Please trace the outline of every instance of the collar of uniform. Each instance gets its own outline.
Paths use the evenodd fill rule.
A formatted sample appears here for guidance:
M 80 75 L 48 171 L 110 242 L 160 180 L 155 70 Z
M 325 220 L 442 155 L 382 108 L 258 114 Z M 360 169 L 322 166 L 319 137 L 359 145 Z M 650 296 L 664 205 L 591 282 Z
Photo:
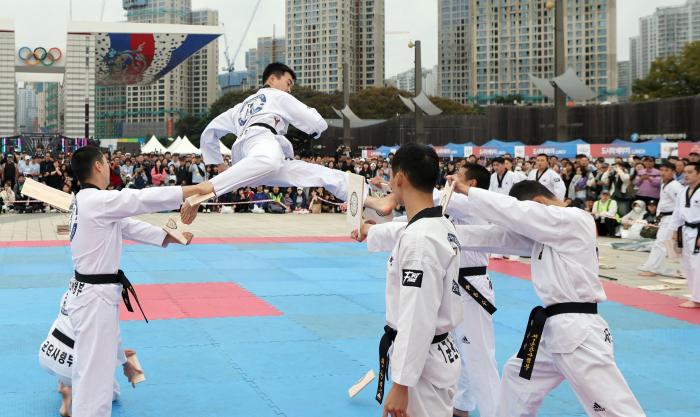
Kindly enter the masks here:
M 437 218 L 442 217 L 442 206 L 436 206 L 434 207 L 430 207 L 422 210 L 418 213 L 408 222 L 407 227 L 418 220 L 422 218 Z
M 89 183 L 84 183 L 86 184 L 81 184 L 80 189 L 81 190 L 92 188 L 100 190 L 100 188 L 93 184 Z

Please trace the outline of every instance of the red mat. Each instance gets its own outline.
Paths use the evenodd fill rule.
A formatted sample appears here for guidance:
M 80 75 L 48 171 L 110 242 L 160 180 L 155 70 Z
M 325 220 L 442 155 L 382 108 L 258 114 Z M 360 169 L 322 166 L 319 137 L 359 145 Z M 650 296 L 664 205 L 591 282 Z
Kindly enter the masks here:
M 637 288 L 621 285 L 610 281 L 602 280 L 603 286 L 605 290 L 608 300 L 632 307 L 664 316 L 688 322 L 694 324 L 700 324 L 700 309 L 689 309 L 677 307 L 683 300 L 679 298 L 653 292 Z M 521 262 L 501 260 L 492 260 L 487 268 L 491 271 L 523 279 L 530 280 L 531 276 L 530 265 Z
M 198 283 L 141 285 L 135 286 L 136 291 L 147 318 L 151 320 L 194 318 L 239 317 L 246 316 L 276 316 L 283 315 L 280 311 L 256 296 L 235 284 L 227 283 Z M 142 316 L 132 296 L 131 302 L 134 309 L 133 313 L 127 311 L 122 303 L 120 307 L 120 320 L 142 320 Z

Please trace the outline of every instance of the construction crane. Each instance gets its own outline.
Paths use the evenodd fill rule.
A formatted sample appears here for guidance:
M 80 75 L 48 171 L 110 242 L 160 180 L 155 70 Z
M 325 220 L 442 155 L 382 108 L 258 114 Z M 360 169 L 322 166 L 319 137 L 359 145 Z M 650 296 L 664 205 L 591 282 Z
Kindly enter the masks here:
M 226 61 L 226 67 L 221 69 L 230 73 L 234 71 L 234 64 L 236 59 L 239 54 L 249 30 L 255 17 L 257 11 L 260 5 L 262 0 L 257 0 L 255 5 L 251 16 L 247 24 L 243 33 L 240 41 L 234 54 L 232 60 L 229 56 L 229 51 L 228 42 L 225 29 L 223 22 L 221 23 L 224 28 L 224 43 L 225 49 L 224 54 Z

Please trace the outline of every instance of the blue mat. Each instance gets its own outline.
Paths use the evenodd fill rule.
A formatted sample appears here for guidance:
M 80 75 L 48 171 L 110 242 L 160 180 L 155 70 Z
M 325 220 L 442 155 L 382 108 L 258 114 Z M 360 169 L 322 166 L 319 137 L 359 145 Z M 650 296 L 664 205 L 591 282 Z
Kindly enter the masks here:
M 387 254 L 368 254 L 363 244 L 335 243 L 193 245 L 189 247 L 163 250 L 143 245 L 126 245 L 121 264 L 135 284 L 218 282 L 234 282 L 283 312 L 282 316 L 168 320 L 122 322 L 124 344 L 137 350 L 148 379 L 133 390 L 119 373 L 114 373 L 122 385 L 122 398 L 114 404 L 113 416 L 165 416 L 172 417 L 239 416 L 262 417 L 379 416 L 381 410 L 374 400 L 374 384 L 353 399 L 347 398 L 347 389 L 370 368 L 377 369 L 377 344 L 384 321 L 384 271 Z M 0 248 L 0 301 L 5 313 L 0 318 L 0 369 L 14 377 L 0 388 L 1 417 L 55 416 L 60 402 L 54 378 L 42 371 L 37 362 L 37 351 L 58 311 L 60 298 L 67 285 L 72 270 L 69 251 L 66 247 Z M 694 376 L 700 374 L 700 326 L 694 325 L 610 302 L 601 305 L 601 312 L 609 322 L 613 334 L 618 364 L 649 417 L 699 417 L 700 397 Z M 502 364 L 518 347 L 529 311 L 538 302 L 529 282 L 502 274 L 492 274 L 499 309 L 494 317 L 497 342 L 497 360 Z M 539 416 L 586 416 L 565 382 L 546 398 Z

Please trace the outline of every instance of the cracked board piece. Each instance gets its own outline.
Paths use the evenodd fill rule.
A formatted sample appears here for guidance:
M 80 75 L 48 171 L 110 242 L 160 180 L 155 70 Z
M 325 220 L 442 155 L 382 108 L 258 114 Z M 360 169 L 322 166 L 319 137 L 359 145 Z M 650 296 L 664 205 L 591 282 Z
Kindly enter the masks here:
M 187 197 L 187 202 L 192 206 L 199 204 L 208 200 L 216 197 L 215 193 L 211 192 L 213 193 L 193 195 L 188 198 Z
M 666 279 L 659 279 L 659 281 L 667 284 L 676 285 L 684 285 L 688 284 L 686 279 L 676 278 L 668 278 Z
M 349 234 L 354 230 L 361 230 L 363 218 L 363 201 L 365 194 L 365 177 L 355 174 L 349 174 L 348 187 L 347 209 L 346 216 L 346 223 Z
M 446 213 L 447 207 L 453 193 L 454 187 L 454 182 L 451 183 L 447 184 L 446 184 L 441 193 L 440 204 L 439 204 L 442 208 L 442 215 L 444 216 Z
M 129 379 L 129 381 L 132 385 L 133 388 L 135 385 L 146 380 L 145 375 L 143 372 L 143 369 L 135 353 L 127 357 L 127 361 L 137 370 L 142 372 Z
M 72 202 L 72 195 L 46 185 L 29 178 L 27 178 L 24 183 L 22 190 L 22 194 L 43 202 L 53 207 L 66 212 L 71 211 L 70 207 Z
M 374 380 L 375 376 L 374 370 L 370 369 L 361 379 L 348 390 L 348 394 L 351 399 L 356 395 L 362 390 L 370 383 Z
M 165 224 L 162 228 L 163 230 L 177 240 L 181 245 L 187 245 L 187 239 L 183 234 L 186 230 L 186 225 L 176 218 L 172 216 L 170 216 Z

